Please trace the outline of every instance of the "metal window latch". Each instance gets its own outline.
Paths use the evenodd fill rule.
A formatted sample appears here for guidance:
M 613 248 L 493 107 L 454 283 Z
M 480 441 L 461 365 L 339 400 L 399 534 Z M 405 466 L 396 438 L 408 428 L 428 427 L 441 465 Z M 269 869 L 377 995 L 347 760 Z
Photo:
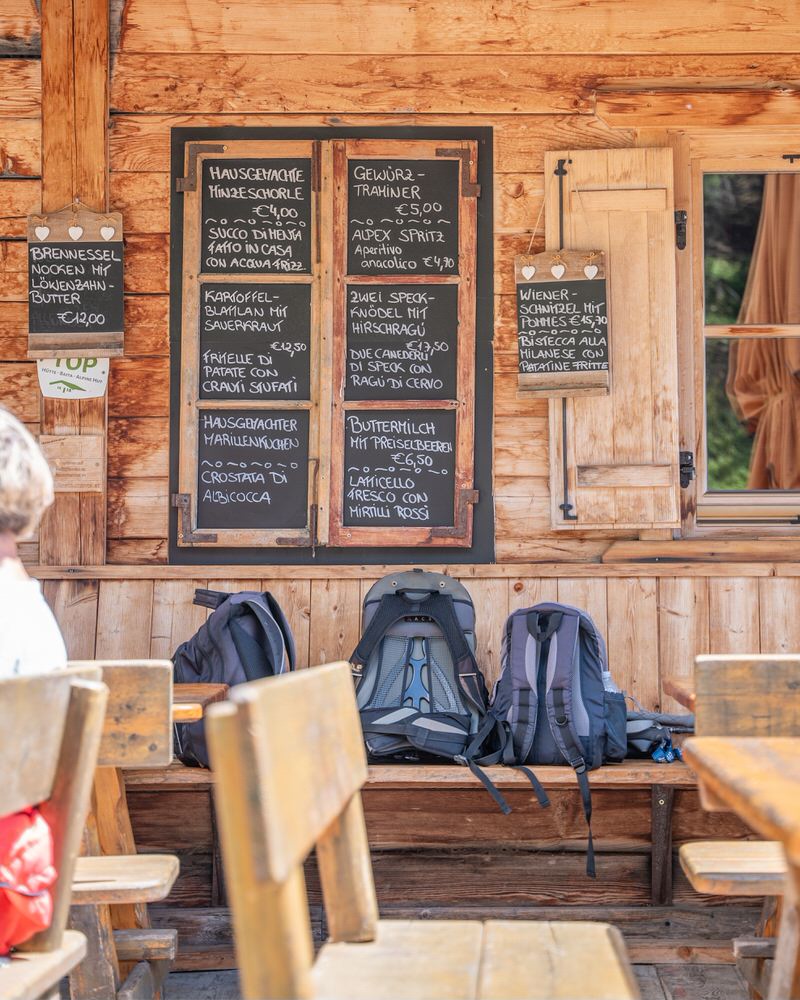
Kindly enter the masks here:
M 679 465 L 680 487 L 685 489 L 689 487 L 691 480 L 695 478 L 696 472 L 693 452 L 687 451 L 679 451 Z
M 674 216 L 676 239 L 676 246 L 678 250 L 685 250 L 687 242 L 687 210 L 675 210 Z

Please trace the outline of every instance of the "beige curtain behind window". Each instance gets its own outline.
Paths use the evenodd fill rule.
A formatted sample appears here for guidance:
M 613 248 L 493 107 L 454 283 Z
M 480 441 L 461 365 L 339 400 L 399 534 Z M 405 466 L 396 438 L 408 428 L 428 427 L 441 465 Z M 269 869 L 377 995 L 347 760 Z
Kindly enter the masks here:
M 748 489 L 800 489 L 800 338 L 746 338 L 731 341 L 726 391 L 736 414 L 754 436 L 748 481 Z M 764 324 L 800 324 L 800 174 L 768 174 L 765 178 L 761 216 L 738 323 L 743 325 Z

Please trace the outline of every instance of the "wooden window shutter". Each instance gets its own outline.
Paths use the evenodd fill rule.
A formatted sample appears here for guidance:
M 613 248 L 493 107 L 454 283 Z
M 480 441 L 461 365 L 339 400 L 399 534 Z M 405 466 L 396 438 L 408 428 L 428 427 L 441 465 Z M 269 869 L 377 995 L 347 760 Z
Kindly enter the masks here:
M 560 530 L 673 528 L 679 526 L 679 454 L 677 388 L 676 297 L 672 150 L 664 148 L 630 148 L 547 153 L 545 157 L 546 195 L 546 247 L 550 249 L 565 249 L 600 249 L 606 252 L 610 338 L 610 395 L 550 400 L 551 515 L 553 527 Z M 567 172 L 562 179 L 563 221 L 559 213 L 560 178 L 555 172 L 561 159 Z

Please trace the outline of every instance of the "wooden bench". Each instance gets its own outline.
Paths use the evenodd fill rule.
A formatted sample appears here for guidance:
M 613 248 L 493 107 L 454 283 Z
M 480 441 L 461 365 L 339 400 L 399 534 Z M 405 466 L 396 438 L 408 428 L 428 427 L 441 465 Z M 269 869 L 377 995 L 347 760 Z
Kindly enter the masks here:
M 104 685 L 61 673 L 0 681 L 0 758 L 4 770 L 0 787 L 0 816 L 5 816 L 37 803 L 53 832 L 57 878 L 53 891 L 53 917 L 50 927 L 22 945 L 9 962 L 0 963 L 0 995 L 6 1000 L 35 1000 L 44 995 L 51 997 L 60 980 L 83 959 L 88 945 L 82 933 L 65 930 L 69 910 L 73 872 L 91 796 L 92 779 L 97 758 L 107 694 Z
M 162 900 L 169 894 L 179 872 L 178 858 L 171 854 L 137 854 L 129 819 L 121 767 L 153 768 L 166 766 L 172 759 L 172 665 L 170 661 L 85 661 L 69 664 L 72 670 L 100 671 L 110 695 L 98 761 L 92 821 L 88 826 L 85 855 L 77 864 L 73 887 L 72 926 L 83 930 L 90 943 L 87 958 L 71 977 L 70 986 L 73 1000 L 101 996 L 107 998 L 148 997 L 157 994 L 177 951 L 177 932 L 169 929 L 150 929 L 146 903 Z
M 684 764 L 659 765 L 652 762 L 631 760 L 615 765 L 608 765 L 589 773 L 592 791 L 633 791 L 649 793 L 650 825 L 650 902 L 657 906 L 670 905 L 673 899 L 672 830 L 675 793 L 697 790 L 694 775 Z M 441 814 L 446 818 L 448 793 L 474 792 L 484 800 L 489 813 L 488 821 L 496 831 L 501 831 L 503 818 L 477 779 L 467 768 L 454 765 L 387 765 L 369 766 L 364 790 L 368 805 L 372 798 L 397 798 L 397 813 L 414 814 L 416 800 L 434 793 L 441 798 Z M 168 768 L 125 771 L 126 786 L 130 792 L 163 792 L 210 791 L 214 783 L 214 772 L 173 763 Z M 535 773 L 548 792 L 563 792 L 579 801 L 577 781 L 570 767 L 535 767 Z M 398 848 L 412 844 L 430 846 L 433 829 L 423 823 L 411 842 L 405 830 L 393 839 L 392 822 L 389 818 L 385 829 L 370 831 L 370 841 L 383 848 Z M 520 772 L 504 767 L 489 767 L 486 772 L 503 792 L 534 799 L 530 783 Z M 214 884 L 223 885 L 222 872 L 215 869 L 220 863 L 215 844 L 212 860 Z M 461 842 L 473 844 L 476 834 L 464 828 Z M 576 816 L 576 830 L 585 830 L 583 819 Z M 596 804 L 602 810 L 602 796 Z
M 540 998 L 622 998 L 639 996 L 618 930 L 607 924 L 581 925 L 493 921 L 379 921 L 361 795 L 368 773 L 349 664 L 339 663 L 236 687 L 227 703 L 211 706 L 206 718 L 211 758 L 227 780 L 216 783 L 215 795 L 232 910 L 242 991 L 245 999 L 320 996 L 376 1000 L 381 997 Z M 302 861 L 316 847 L 329 927 L 329 939 L 314 962 Z

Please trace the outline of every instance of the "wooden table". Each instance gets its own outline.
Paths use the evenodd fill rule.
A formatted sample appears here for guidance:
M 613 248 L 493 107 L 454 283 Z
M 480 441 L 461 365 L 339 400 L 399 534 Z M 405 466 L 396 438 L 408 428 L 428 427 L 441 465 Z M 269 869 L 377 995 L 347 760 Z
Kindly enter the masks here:
M 692 676 L 668 676 L 663 679 L 662 684 L 664 692 L 672 697 L 691 712 L 695 713 L 695 691 L 694 680 Z
M 756 832 L 765 838 L 782 842 L 789 866 L 774 965 L 769 988 L 769 1000 L 800 1000 L 800 738 L 738 739 L 708 737 L 689 739 L 684 746 L 686 760 L 697 774 L 703 805 L 710 810 L 727 810 L 735 812 Z
M 185 684 L 174 684 L 173 689 L 173 721 L 182 723 L 202 720 L 207 705 L 212 703 L 225 700 L 227 696 L 228 686 L 224 684 L 198 683 L 189 683 Z

